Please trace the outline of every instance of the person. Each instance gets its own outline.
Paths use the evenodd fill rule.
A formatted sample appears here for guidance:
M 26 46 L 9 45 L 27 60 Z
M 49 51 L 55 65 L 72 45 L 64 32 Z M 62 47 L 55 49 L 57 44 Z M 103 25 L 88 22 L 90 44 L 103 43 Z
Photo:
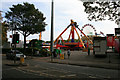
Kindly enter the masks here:
M 90 48 L 88 46 L 88 57 L 90 54 Z
M 63 51 L 59 50 L 59 54 L 62 54 L 62 52 Z
M 54 59 L 56 57 L 56 53 L 54 49 L 53 54 Z
M 67 51 L 68 59 L 69 59 L 71 52 L 70 54 L 70 50 Z
M 77 26 L 77 22 L 74 22 L 71 18 L 71 25 L 76 27 L 80 26 L 78 24 Z
M 64 51 L 64 60 L 66 56 L 65 52 Z
M 77 22 L 74 22 L 74 26 L 78 28 L 79 25 L 77 25 Z

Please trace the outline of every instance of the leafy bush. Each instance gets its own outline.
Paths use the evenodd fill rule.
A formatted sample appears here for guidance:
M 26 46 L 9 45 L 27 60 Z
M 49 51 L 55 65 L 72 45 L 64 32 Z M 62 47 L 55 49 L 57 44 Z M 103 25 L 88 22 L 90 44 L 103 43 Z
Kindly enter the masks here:
M 6 54 L 7 52 L 11 50 L 11 48 L 2 48 L 2 54 Z
M 47 51 L 47 49 L 40 49 L 36 50 L 36 52 L 34 53 L 34 57 L 35 56 L 45 57 L 50 56 L 50 51 Z M 37 52 L 38 50 L 38 54 Z

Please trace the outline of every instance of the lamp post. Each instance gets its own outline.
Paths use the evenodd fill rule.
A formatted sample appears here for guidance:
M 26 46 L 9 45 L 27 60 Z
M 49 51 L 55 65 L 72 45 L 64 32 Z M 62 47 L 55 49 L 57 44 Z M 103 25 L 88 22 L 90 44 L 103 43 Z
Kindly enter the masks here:
M 53 53 L 53 34 L 54 36 L 53 31 L 53 17 L 54 19 L 53 14 L 53 12 L 54 8 L 53 10 L 54 6 L 53 7 L 54 3 L 53 0 L 52 0 L 51 9 L 51 44 L 50 48 L 51 54 L 51 62 L 53 60 L 52 55 L 53 55 L 52 51 Z
M 120 15 L 118 15 L 119 25 L 118 23 L 118 28 L 120 28 Z M 118 7 L 118 13 L 120 13 L 120 7 Z

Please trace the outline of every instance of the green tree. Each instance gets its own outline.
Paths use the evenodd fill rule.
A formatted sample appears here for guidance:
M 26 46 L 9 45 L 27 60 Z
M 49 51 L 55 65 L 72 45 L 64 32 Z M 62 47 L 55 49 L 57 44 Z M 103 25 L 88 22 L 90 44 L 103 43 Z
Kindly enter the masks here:
M 2 45 L 8 41 L 7 34 L 8 27 L 7 29 L 6 24 L 4 21 L 2 24 L 2 37 L 1 35 L 2 39 Z
M 52 41 L 46 41 L 46 43 L 50 43 Z
M 26 46 L 26 37 L 27 37 L 31 34 L 37 34 L 43 31 L 45 31 L 45 27 L 47 24 L 43 21 L 47 18 L 45 17 L 44 16 L 42 12 L 40 12 L 37 8 L 36 10 L 33 4 L 30 4 L 26 2 L 27 3 L 23 3 L 23 5 L 21 4 L 13 5 L 10 9 L 9 7 L 10 11 L 7 12 L 5 16 L 9 21 L 9 29 L 12 30 L 12 29 L 15 30 L 19 31 L 22 35 L 23 33 L 24 39 L 24 50 Z
M 2 32 L 1 34 L 2 30 L 2 21 L 1 10 L 0 12 L 0 46 L 2 46 Z
M 0 36 L 2 41 L 2 45 L 6 42 L 8 41 L 7 34 L 7 29 L 8 31 L 5 20 L 2 24 L 2 20 L 3 18 L 1 12 L 3 11 L 0 11 L 0 29 L 1 33 L 0 34 L 3 34 Z
M 1 12 L 3 11 L 0 11 L 0 22 L 1 22 L 3 18 L 2 19 L 2 15 Z
M 118 11 L 118 7 L 120 7 L 120 1 L 113 1 L 115 2 L 111 1 L 107 2 L 106 1 L 94 0 L 94 2 L 83 2 L 83 7 L 84 5 L 85 9 L 84 11 L 88 14 L 88 20 L 91 20 L 89 21 L 93 20 L 97 21 L 108 20 L 115 21 L 116 25 L 117 23 L 118 25 L 120 20 L 118 16 L 120 16 L 120 13 Z

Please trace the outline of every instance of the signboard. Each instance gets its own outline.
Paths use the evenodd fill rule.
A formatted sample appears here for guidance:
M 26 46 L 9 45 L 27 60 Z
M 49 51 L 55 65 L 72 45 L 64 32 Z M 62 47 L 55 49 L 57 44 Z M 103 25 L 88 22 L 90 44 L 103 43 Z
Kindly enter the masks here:
M 114 34 L 107 34 L 107 36 L 114 36 Z
M 120 34 L 120 28 L 115 28 L 115 35 Z
M 107 46 L 114 46 L 114 34 L 107 34 Z

